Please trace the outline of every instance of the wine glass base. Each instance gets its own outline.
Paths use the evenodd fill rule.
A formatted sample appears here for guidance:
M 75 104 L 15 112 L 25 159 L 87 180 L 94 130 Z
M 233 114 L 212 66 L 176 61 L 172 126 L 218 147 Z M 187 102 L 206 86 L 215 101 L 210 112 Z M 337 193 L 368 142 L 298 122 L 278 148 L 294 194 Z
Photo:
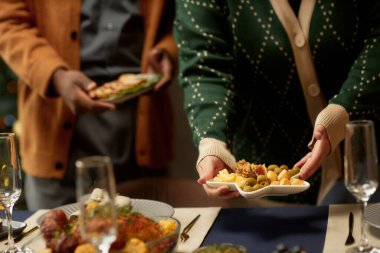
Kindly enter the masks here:
M 380 249 L 372 247 L 373 246 L 361 247 L 356 246 L 352 248 L 346 250 L 346 253 L 380 253 Z
M 24 247 L 20 248 L 16 247 L 12 249 L 7 249 L 1 253 L 34 253 L 31 249 Z

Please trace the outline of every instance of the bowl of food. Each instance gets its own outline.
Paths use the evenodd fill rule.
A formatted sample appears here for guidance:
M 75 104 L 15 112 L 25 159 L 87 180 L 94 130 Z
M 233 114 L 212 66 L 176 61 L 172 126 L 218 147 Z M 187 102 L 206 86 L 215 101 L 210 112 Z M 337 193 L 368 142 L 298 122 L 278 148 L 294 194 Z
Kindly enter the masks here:
M 179 221 L 172 217 L 162 216 L 155 216 L 149 217 L 137 212 L 123 210 L 125 212 L 119 212 L 117 219 L 117 237 L 111 246 L 110 252 L 135 253 L 168 253 L 173 251 L 176 247 L 179 235 L 180 225 Z M 65 216 L 65 214 L 56 209 L 49 212 L 44 218 L 41 225 L 41 231 L 47 248 L 53 253 L 96 253 L 95 247 L 83 240 L 79 231 L 78 220 L 71 220 Z
M 246 248 L 244 246 L 240 245 L 236 245 L 229 243 L 219 243 L 221 244 L 217 244 L 207 245 L 199 248 L 192 252 L 195 253 L 246 253 L 248 252 Z

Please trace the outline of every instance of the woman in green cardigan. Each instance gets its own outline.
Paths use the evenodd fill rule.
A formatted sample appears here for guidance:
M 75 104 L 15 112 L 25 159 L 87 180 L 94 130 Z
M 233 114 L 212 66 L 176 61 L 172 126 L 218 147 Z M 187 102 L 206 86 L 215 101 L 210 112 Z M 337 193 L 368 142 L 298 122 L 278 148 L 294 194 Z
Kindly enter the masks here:
M 311 0 L 278 1 L 258 0 L 233 0 L 205 1 L 177 0 L 177 14 L 175 24 L 175 36 L 179 50 L 180 72 L 179 77 L 185 96 L 184 104 L 195 142 L 199 149 L 199 157 L 196 165 L 199 175 L 199 183 L 203 184 L 208 195 L 228 199 L 238 197 L 238 192 L 229 192 L 227 187 L 209 188 L 204 181 L 213 177 L 224 167 L 233 170 L 237 160 L 243 159 L 258 164 L 277 164 L 296 165 L 301 167 L 300 177 L 312 184 L 310 189 L 300 194 L 277 198 L 282 201 L 313 204 L 321 202 L 326 194 L 342 175 L 341 156 L 338 144 L 343 140 L 345 123 L 353 119 L 371 119 L 380 129 L 380 2 L 376 0 L 361 1 Z M 318 169 L 332 154 L 336 154 L 333 166 L 325 170 Z

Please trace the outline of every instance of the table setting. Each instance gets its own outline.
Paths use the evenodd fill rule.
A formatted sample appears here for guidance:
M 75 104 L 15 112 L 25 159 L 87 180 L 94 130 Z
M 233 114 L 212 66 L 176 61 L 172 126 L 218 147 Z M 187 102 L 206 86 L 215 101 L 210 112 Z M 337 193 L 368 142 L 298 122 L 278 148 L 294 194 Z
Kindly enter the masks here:
M 192 221 L 192 219 L 199 215 L 199 217 L 195 223 L 188 232 L 190 236 L 186 241 L 182 242 L 179 237 L 178 242 L 175 252 L 191 252 L 196 249 L 199 248 L 208 232 L 210 228 L 211 228 L 221 209 L 220 207 L 198 207 L 196 208 L 174 208 L 173 217 L 180 221 L 181 225 L 184 226 Z M 27 235 L 17 244 L 21 246 L 26 246 L 37 253 L 45 248 L 45 242 L 43 239 L 39 230 Z M 39 225 L 39 221 L 49 210 L 43 209 L 45 210 L 39 210 L 35 212 L 25 211 L 16 211 L 15 216 L 20 220 L 26 217 L 25 222 L 27 224 L 26 233 L 29 229 Z M 0 249 L 2 249 L 6 242 L 1 240 L 0 245 Z
M 21 211 L 15 214 L 17 220 L 22 220 L 26 227 L 23 233 L 11 235 L 13 243 L 17 242 L 17 252 L 73 252 L 81 248 L 81 252 L 108 252 L 112 251 L 129 252 L 154 252 L 172 252 L 175 248 L 180 252 L 190 252 L 199 247 L 218 214 L 220 207 L 212 207 L 185 209 L 179 208 L 175 209 L 168 204 L 158 201 L 146 199 L 135 199 L 116 194 L 116 189 L 111 160 L 107 157 L 99 156 L 85 157 L 76 162 L 76 189 L 78 202 L 62 206 L 49 210 L 39 210 L 35 212 Z M 131 239 L 135 239 L 147 247 L 146 251 L 134 251 L 135 245 L 130 246 Z M 179 232 L 181 224 L 191 223 L 180 235 L 187 236 L 185 240 L 180 239 Z M 120 244 L 119 240 L 123 235 L 124 228 L 129 239 L 124 238 L 118 250 L 110 249 L 116 245 Z M 167 232 L 163 229 L 168 222 L 175 223 L 175 228 L 171 231 Z M 194 212 L 198 218 L 192 222 L 188 220 Z M 194 236 L 186 235 L 186 231 L 198 231 Z M 8 241 L 0 242 L 0 248 L 7 247 Z
M 179 238 L 174 253 L 190 253 L 202 246 L 223 243 L 230 243 L 246 247 L 249 252 L 275 252 L 276 248 L 282 244 L 290 248 L 297 246 L 301 247 L 307 252 L 321 252 L 326 253 L 345 252 L 350 248 L 358 244 L 360 237 L 360 206 L 356 204 L 340 204 L 327 206 L 278 207 L 264 208 L 222 208 L 218 207 L 174 208 L 173 217 L 179 220 L 181 224 L 181 230 L 196 217 L 200 215 L 198 219 L 188 232 L 189 238 L 184 242 Z M 17 245 L 26 246 L 36 253 L 45 248 L 45 243 L 38 229 L 30 234 L 26 235 Z M 35 212 L 25 211 L 15 211 L 15 220 L 23 220 L 27 225 L 24 234 L 38 224 L 37 220 L 49 210 L 39 210 Z M 373 246 L 380 248 L 380 228 L 371 225 L 366 223 L 365 228 L 368 239 Z M 354 218 L 353 235 L 355 239 L 355 244 L 346 246 L 345 242 L 349 231 L 349 212 L 353 212 Z M 0 244 L 0 249 L 4 248 L 6 241 L 2 240 Z M 380 208 L 376 208 L 379 216 L 380 216 Z M 368 206 L 375 205 L 380 206 L 376 202 Z
M 5 212 L 0 217 L 7 220 L 1 224 L 6 235 L 0 242 L 0 251 L 7 253 L 22 253 L 91 252 L 160 253 L 169 252 L 182 253 L 223 252 L 222 248 L 234 248 L 227 252 L 297 253 L 344 253 L 365 252 L 380 253 L 380 201 L 369 202 L 378 185 L 378 165 L 373 124 L 368 121 L 354 121 L 346 125 L 344 165 L 344 184 L 346 189 L 355 199 L 357 203 L 334 204 L 317 206 L 307 205 L 287 205 L 272 207 L 249 207 L 229 208 L 217 206 L 191 207 L 175 207 L 160 201 L 148 199 L 138 199 L 117 194 L 111 159 L 104 156 L 96 156 L 84 157 L 76 162 L 76 184 L 77 202 L 50 209 L 32 211 L 20 210 L 12 212 L 13 206 L 20 195 L 20 168 L 12 137 L 0 135 L 0 146 L 11 150 L 2 162 L 3 166 L 0 172 L 1 203 L 5 208 Z M 287 194 L 293 194 L 309 189 L 307 181 L 299 180 L 283 168 L 280 173 L 272 173 L 274 179 L 270 181 L 270 171 L 260 164 L 256 169 L 260 172 L 252 185 L 244 186 L 242 197 L 249 200 L 266 196 L 283 194 L 274 191 L 273 189 L 295 189 Z M 272 192 L 255 193 L 255 186 L 258 192 L 268 187 L 272 187 Z M 235 187 L 239 187 L 240 179 L 234 174 Z M 247 164 L 244 160 L 241 168 L 244 172 Z M 230 178 L 232 174 L 224 173 L 223 178 Z M 272 181 L 277 181 L 278 185 L 270 186 Z

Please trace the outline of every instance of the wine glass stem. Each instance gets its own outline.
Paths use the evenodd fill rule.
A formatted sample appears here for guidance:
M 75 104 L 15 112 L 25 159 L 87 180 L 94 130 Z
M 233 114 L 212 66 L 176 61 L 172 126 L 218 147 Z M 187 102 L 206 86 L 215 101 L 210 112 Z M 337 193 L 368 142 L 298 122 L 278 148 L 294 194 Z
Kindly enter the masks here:
M 364 227 L 365 225 L 364 216 L 364 212 L 365 208 L 367 205 L 367 201 L 361 201 L 360 205 L 361 207 L 361 237 L 359 245 L 359 249 L 360 248 L 364 249 L 368 247 L 368 239 L 367 239 Z
M 12 222 L 12 218 L 13 206 L 12 204 L 5 204 L 7 205 L 3 205 L 6 213 L 7 222 L 8 226 L 8 249 L 13 249 L 15 248 L 13 236 Z

